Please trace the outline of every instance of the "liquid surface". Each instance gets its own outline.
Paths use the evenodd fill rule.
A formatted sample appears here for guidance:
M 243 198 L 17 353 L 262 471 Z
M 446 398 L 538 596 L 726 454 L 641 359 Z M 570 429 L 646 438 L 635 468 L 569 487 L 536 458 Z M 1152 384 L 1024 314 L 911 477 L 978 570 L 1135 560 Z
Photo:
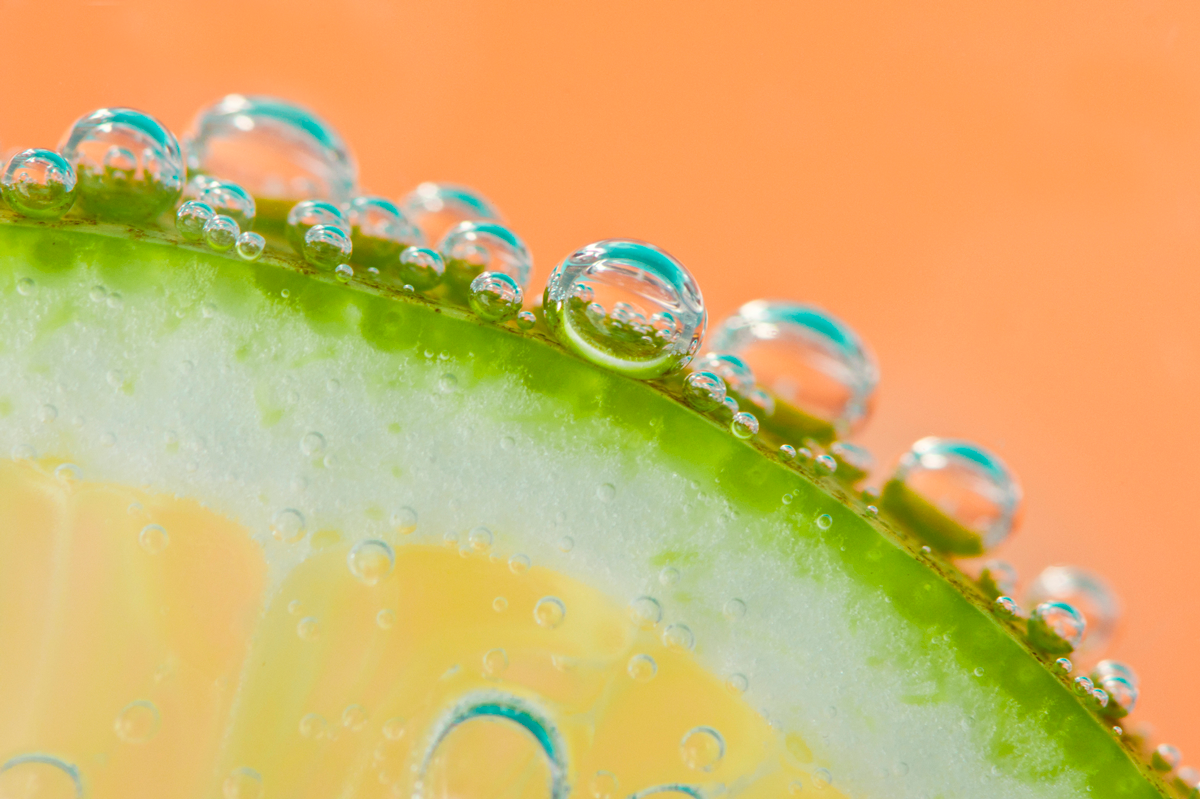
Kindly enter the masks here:
M 307 529 L 289 517 L 276 526 L 305 556 L 268 595 L 268 563 L 250 532 L 187 499 L 154 496 L 135 489 L 89 482 L 67 463 L 0 462 L 0 564 L 0 615 L 6 679 L 0 682 L 0 795 L 18 797 L 328 797 L 622 797 L 657 792 L 691 795 L 782 796 L 797 791 L 840 797 L 802 739 L 773 729 L 743 698 L 745 677 L 710 674 L 697 663 L 677 626 L 667 627 L 643 596 L 630 607 L 503 549 L 503 531 L 466 530 L 443 546 L 404 544 L 412 525 L 400 519 L 386 540 L 353 541 L 344 531 Z

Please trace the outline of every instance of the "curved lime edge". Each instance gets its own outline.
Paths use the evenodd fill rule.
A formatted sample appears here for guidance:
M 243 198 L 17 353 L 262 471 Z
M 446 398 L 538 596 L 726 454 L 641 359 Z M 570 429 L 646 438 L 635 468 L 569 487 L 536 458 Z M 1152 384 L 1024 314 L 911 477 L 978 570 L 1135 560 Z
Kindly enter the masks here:
M 433 347 L 470 356 L 481 377 L 491 371 L 517 375 L 528 390 L 552 395 L 580 416 L 597 415 L 656 446 L 666 455 L 696 464 L 718 476 L 729 501 L 759 510 L 776 509 L 784 493 L 796 496 L 794 538 L 825 547 L 853 580 L 884 594 L 901 615 L 919 628 L 947 636 L 959 666 L 1011 699 L 1066 755 L 1063 766 L 1085 775 L 1092 796 L 1153 797 L 1172 795 L 1164 780 L 1071 692 L 1068 682 L 1049 671 L 1050 658 L 1033 651 L 1020 637 L 1020 627 L 992 615 L 988 598 L 951 563 L 921 552 L 921 542 L 866 511 L 864 504 L 834 479 L 817 475 L 802 464 L 786 465 L 761 443 L 738 440 L 714 420 L 692 411 L 662 385 L 641 382 L 607 372 L 578 359 L 540 330 L 524 332 L 479 321 L 464 309 L 361 283 L 341 284 L 303 262 L 273 249 L 252 264 L 180 241 L 172 232 L 75 219 L 35 222 L 0 211 L 0 285 L 30 276 L 48 284 L 70 281 L 76 268 L 86 263 L 102 275 L 108 286 L 129 296 L 164 292 L 163 285 L 180 281 L 202 285 L 209 297 L 231 311 L 298 310 L 313 331 L 329 337 L 355 336 L 384 352 Z M 1002 726 L 989 745 L 995 766 L 1011 771 L 1016 744 L 1004 736 Z M 835 523 L 825 530 L 802 522 L 799 509 L 815 507 L 831 515 Z M 137 258 L 136 249 L 144 244 L 163 248 L 154 258 Z M 803 572 L 806 566 L 793 555 L 795 570 Z M 205 269 L 187 271 L 199 259 Z M 784 554 L 777 542 L 761 542 Z M 46 320 L 52 327 L 68 320 Z

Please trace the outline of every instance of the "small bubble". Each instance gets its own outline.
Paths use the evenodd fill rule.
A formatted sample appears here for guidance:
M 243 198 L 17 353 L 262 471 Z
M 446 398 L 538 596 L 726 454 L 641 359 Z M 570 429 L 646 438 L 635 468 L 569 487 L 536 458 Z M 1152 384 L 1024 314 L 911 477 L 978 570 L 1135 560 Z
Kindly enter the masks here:
M 1092 692 L 1092 697 L 1099 707 L 1099 708 L 1103 709 L 1107 708 L 1109 701 L 1109 695 L 1103 688 L 1094 688 Z
M 76 173 L 72 165 L 55 151 L 43 149 L 27 149 L 12 156 L 0 179 L 0 191 L 4 200 L 12 210 L 26 217 L 41 219 L 59 218 L 69 210 L 76 200 L 78 189 Z
M 302 253 L 306 261 L 319 269 L 333 269 L 349 260 L 352 253 L 351 239 L 342 226 L 334 224 L 316 224 L 306 230 L 303 237 Z
M 503 322 L 515 317 L 520 310 L 523 299 L 523 292 L 515 279 L 504 273 L 484 271 L 471 281 L 468 296 L 469 305 L 475 314 L 486 321 L 493 322 Z
M 747 439 L 755 435 L 759 432 L 759 423 L 756 417 L 752 414 L 745 412 L 737 412 L 733 416 L 730 423 L 730 429 L 734 436 L 740 439 Z
M 349 568 L 352 574 L 362 583 L 369 586 L 376 585 L 390 574 L 394 565 L 395 557 L 391 547 L 387 543 L 377 540 L 364 540 L 354 545 L 347 557 Z
M 681 577 L 679 570 L 673 567 L 664 567 L 659 574 L 659 582 L 666 587 L 678 583 Z
M 697 371 L 706 371 L 719 377 L 729 389 L 744 396 L 755 387 L 755 375 L 746 362 L 736 355 L 708 352 L 691 365 Z
M 561 625 L 565 618 L 566 608 L 562 601 L 555 597 L 550 596 L 541 598 L 536 604 L 533 611 L 534 619 L 539 626 L 548 629 L 555 629 Z
M 877 516 L 879 512 L 878 506 L 872 505 L 867 505 L 866 508 L 867 512 L 873 516 Z
M 819 768 L 814 771 L 812 777 L 812 782 L 815 788 L 822 789 L 831 785 L 833 781 L 833 777 L 830 771 L 824 768 Z
M 609 771 L 602 770 L 596 772 L 589 781 L 588 788 L 591 799 L 618 799 L 617 793 L 619 784 L 615 775 Z
M 18 293 L 24 296 L 30 296 L 36 291 L 36 285 L 32 279 L 28 278 L 23 278 L 18 280 L 16 286 Z
M 832 526 L 833 520 L 829 514 L 821 514 L 816 519 L 816 526 L 822 530 L 827 530 Z
M 211 249 L 221 252 L 231 249 L 237 242 L 241 234 L 238 224 L 233 218 L 221 214 L 217 214 L 207 221 L 203 228 L 205 242 Z
M 575 541 L 573 537 L 569 536 L 562 536 L 558 542 L 558 549 L 562 552 L 566 553 L 572 551 L 575 546 Z
M 743 674 L 739 673 L 735 673 L 730 676 L 726 682 L 726 687 L 732 692 L 736 694 L 741 694 L 748 690 L 749 684 L 748 678 Z
M 399 717 L 393 717 L 384 722 L 382 729 L 382 733 L 385 739 L 389 741 L 398 741 L 405 735 L 405 721 Z
M 437 245 L 446 263 L 446 280 L 452 288 L 461 291 L 471 286 L 470 293 L 474 293 L 474 281 L 483 274 L 504 275 L 508 280 L 502 293 L 509 296 L 514 288 L 522 294 L 527 286 L 532 265 L 532 258 L 525 244 L 510 229 L 494 221 L 463 221 L 448 230 Z M 512 311 L 513 316 L 519 309 L 519 295 L 516 307 Z
M 631 657 L 627 665 L 627 672 L 632 679 L 641 683 L 645 683 L 653 679 L 657 672 L 657 664 L 651 656 L 644 654 L 637 654 Z
M 1121 606 L 1115 593 L 1106 580 L 1099 574 L 1078 566 L 1049 566 L 1035 577 L 1026 588 L 1024 598 L 1027 605 L 1034 605 L 1048 601 L 1067 603 L 1086 619 L 1086 627 L 1081 638 L 1074 645 L 1084 657 L 1095 656 L 1103 652 L 1115 634 L 1121 617 Z
M 359 732 L 366 726 L 368 719 L 368 714 L 365 708 L 359 704 L 351 704 L 345 708 L 342 714 L 342 726 L 353 732 Z
M 290 615 L 297 615 L 301 612 L 303 605 L 301 601 L 297 599 L 293 599 L 288 604 L 287 609 Z
M 114 730 L 118 738 L 126 743 L 138 744 L 147 742 L 155 736 L 159 730 L 161 722 L 161 718 L 157 708 L 151 701 L 139 700 L 126 705 L 118 714 L 114 722 Z
M 468 544 L 470 548 L 477 552 L 485 552 L 490 549 L 493 544 L 494 537 L 491 531 L 487 527 L 479 526 L 472 529 L 468 535 Z
M 275 513 L 271 521 L 271 531 L 274 538 L 285 543 L 293 543 L 303 538 L 306 528 L 306 520 L 300 511 L 290 508 L 285 508 Z
M 1064 674 L 1070 674 L 1073 670 L 1073 663 L 1069 658 L 1063 657 L 1055 659 L 1055 668 L 1060 672 Z
M 319 636 L 319 625 L 318 620 L 314 617 L 309 616 L 303 618 L 297 623 L 296 632 L 299 638 L 304 641 L 310 642 L 318 640 Z
M 390 269 L 384 274 L 390 277 L 389 283 L 404 286 L 406 291 L 427 291 L 434 288 L 442 282 L 446 267 L 442 255 L 435 250 L 421 246 L 409 246 L 399 254 L 393 276 Z
M 483 657 L 483 673 L 485 677 L 496 679 L 505 672 L 509 665 L 509 660 L 507 654 L 503 648 L 496 648 L 488 651 Z
M 106 305 L 111 309 L 120 310 L 123 306 L 123 297 L 117 292 L 113 292 L 106 298 Z M 176 315 L 180 316 L 182 312 L 177 310 Z
M 714 411 L 721 407 L 726 396 L 726 388 L 723 380 L 713 372 L 700 371 L 691 373 L 685 378 L 683 388 L 683 395 L 686 402 L 697 411 L 704 413 Z
M 1075 692 L 1080 695 L 1090 696 L 1094 689 L 1094 685 L 1088 677 L 1080 675 L 1074 678 L 1073 685 Z
M 247 231 L 240 234 L 236 242 L 237 253 L 243 260 L 250 261 L 255 261 L 262 255 L 265 250 L 266 244 L 265 238 L 259 233 L 251 231 Z
M 397 616 L 394 610 L 384 608 L 378 611 L 375 618 L 377 626 L 383 630 L 391 630 L 395 625 L 397 620 Z
M 795 448 L 788 444 L 780 445 L 779 454 L 782 461 L 789 462 L 794 461 L 797 456 L 797 452 Z
M 1075 608 L 1065 602 L 1050 601 L 1039 603 L 1031 614 L 1028 624 L 1029 637 L 1032 644 L 1043 651 L 1053 654 L 1067 654 L 1074 650 L 1079 644 L 1085 632 L 1086 620 Z
M 662 620 L 663 610 L 660 603 L 651 596 L 641 596 L 634 599 L 630 604 L 629 608 L 630 616 L 637 625 L 644 629 L 651 629 Z
M 1015 618 L 1021 610 L 1015 600 L 1007 596 L 1000 596 L 993 602 L 993 610 L 996 615 L 1005 618 Z
M 462 221 L 481 220 L 500 220 L 500 214 L 494 205 L 475 190 L 464 186 L 446 183 L 424 182 L 407 195 L 400 204 L 403 212 L 424 230 L 431 239 L 436 239 L 450 227 Z
M 982 667 L 976 667 L 973 671 L 974 677 L 982 677 L 986 671 Z
M 515 445 L 515 439 L 511 436 L 502 436 L 500 443 L 501 449 L 506 450 L 511 450 Z
M 240 767 L 231 772 L 224 781 L 222 787 L 224 799 L 262 799 L 263 793 L 262 779 L 258 772 L 246 767 Z
M 827 472 L 831 474 L 836 472 L 837 468 L 837 462 L 834 457 L 828 454 L 822 454 L 815 458 L 816 462 Z
M 73 485 L 81 481 L 83 476 L 80 467 L 70 463 L 63 463 L 56 467 L 53 474 L 56 479 L 61 482 L 68 485 Z
M 408 535 L 416 531 L 418 518 L 416 511 L 413 508 L 405 506 L 393 513 L 390 520 L 392 527 L 399 533 L 403 535 Z
M 522 330 L 531 330 L 536 324 L 537 318 L 533 312 L 522 310 L 517 315 L 516 320 L 518 328 Z
M 140 532 L 138 538 L 139 543 L 142 549 L 149 554 L 154 555 L 159 554 L 166 549 L 170 541 L 168 533 L 162 526 L 155 524 L 148 524 Z
M 663 642 L 668 648 L 683 651 L 689 651 L 694 648 L 695 641 L 693 632 L 688 626 L 680 623 L 670 625 L 663 631 L 662 638 Z
M 107 290 L 102 286 L 98 285 L 93 287 L 89 290 L 89 298 L 95 302 L 103 302 L 107 296 Z
M 610 502 L 616 497 L 616 489 L 611 483 L 603 483 L 596 490 L 596 494 L 597 498 L 604 502 Z
M 505 597 L 499 596 L 493 600 L 492 605 L 493 610 L 497 612 L 503 612 L 507 610 L 509 605 L 508 601 Z
M 348 264 L 343 263 L 335 267 L 333 271 L 336 278 L 341 282 L 347 282 L 354 277 L 354 269 Z
M 324 452 L 326 445 L 326 441 L 323 435 L 318 432 L 309 432 L 301 438 L 300 447 L 301 451 L 305 456 L 314 457 Z
M 48 404 L 42 406 L 38 413 L 38 419 L 44 423 L 54 422 L 58 415 L 58 411 L 55 406 Z
M 723 757 L 725 753 L 725 743 L 721 735 L 711 727 L 702 726 L 694 728 L 686 733 L 681 742 L 681 755 L 686 766 L 691 769 L 701 771 L 712 771 Z
M 1135 709 L 1139 695 L 1139 680 L 1133 669 L 1122 663 L 1112 660 L 1102 660 L 1095 666 L 1091 676 L 1097 686 L 1105 690 L 1110 700 L 1107 716 L 1119 719 Z
M 531 563 L 529 556 L 517 553 L 510 557 L 508 561 L 509 570 L 514 574 L 519 575 L 525 574 L 530 569 Z
M 302 718 L 299 725 L 299 733 L 304 738 L 312 740 L 317 740 L 327 736 L 329 725 L 327 720 L 321 715 L 314 713 L 309 713 Z
M 456 376 L 450 373 L 446 373 L 441 376 L 438 381 L 438 389 L 440 393 L 447 394 L 452 393 L 457 390 L 458 382 Z
M 723 608 L 723 614 L 728 621 L 737 621 L 741 619 L 746 615 L 747 607 L 744 601 L 738 598 L 734 598 L 727 601 Z

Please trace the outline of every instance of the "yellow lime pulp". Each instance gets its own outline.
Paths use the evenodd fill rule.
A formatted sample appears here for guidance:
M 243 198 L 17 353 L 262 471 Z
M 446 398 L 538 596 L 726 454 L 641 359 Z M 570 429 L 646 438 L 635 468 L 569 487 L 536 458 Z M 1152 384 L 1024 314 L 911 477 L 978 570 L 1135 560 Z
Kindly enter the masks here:
M 552 766 L 530 730 L 497 715 L 472 719 L 453 727 L 434 748 L 433 732 L 466 696 L 506 696 L 538 709 L 560 737 L 571 797 L 620 798 L 657 786 L 746 785 L 744 796 L 841 795 L 823 782 L 809 749 L 799 737 L 774 730 L 727 679 L 703 669 L 692 652 L 665 644 L 662 627 L 633 617 L 622 603 L 562 574 L 501 556 L 484 541 L 441 546 L 396 542 L 394 566 L 374 560 L 357 577 L 348 565 L 353 531 L 319 530 L 294 546 L 312 550 L 276 584 L 270 580 L 265 550 L 245 529 L 188 499 L 154 495 L 128 487 L 81 481 L 50 463 L 0 462 L 0 641 L 4 678 L 0 682 L 0 759 L 45 753 L 77 768 L 88 797 L 225 797 L 410 797 L 548 797 Z M 72 787 L 38 763 L 0 771 L 0 796 L 46 799 Z

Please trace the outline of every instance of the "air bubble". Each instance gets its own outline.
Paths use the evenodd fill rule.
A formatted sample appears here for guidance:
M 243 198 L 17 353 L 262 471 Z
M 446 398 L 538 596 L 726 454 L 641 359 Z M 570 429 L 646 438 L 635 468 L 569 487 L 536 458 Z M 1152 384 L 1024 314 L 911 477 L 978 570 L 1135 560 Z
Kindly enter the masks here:
M 561 600 L 553 596 L 540 599 L 536 604 L 533 611 L 533 617 L 538 625 L 547 629 L 556 629 L 563 623 L 566 613 L 566 608 Z
M 705 371 L 691 372 L 685 379 L 683 387 L 683 397 L 691 407 L 703 413 L 714 411 L 721 407 L 726 397 L 726 389 L 724 381 L 714 373 Z
M 496 597 L 492 603 L 492 607 L 495 612 L 501 613 L 507 610 L 509 605 L 508 600 L 504 597 Z
M 674 372 L 685 366 L 697 350 L 706 327 L 706 313 L 701 292 L 690 272 L 675 258 L 651 244 L 631 240 L 613 239 L 592 243 L 563 260 L 551 273 L 543 300 L 546 323 L 563 344 L 587 360 L 633 378 L 654 379 Z
M 812 782 L 815 788 L 819 789 L 823 789 L 831 785 L 833 781 L 833 777 L 830 771 L 824 768 L 818 768 L 813 773 L 812 778 Z
M 721 378 L 728 390 L 732 391 L 744 396 L 748 394 L 755 387 L 755 375 L 749 366 L 738 356 L 725 353 L 717 353 L 709 352 L 700 357 L 691 366 L 696 371 L 707 371 Z
M 189 168 L 192 172 L 204 173 L 235 182 L 259 199 L 292 200 L 315 198 L 338 203 L 348 200 L 353 194 L 357 180 L 357 170 L 353 157 L 337 132 L 312 112 L 292 103 L 272 97 L 233 94 L 202 110 L 194 121 L 187 142 Z
M 327 720 L 321 715 L 314 713 L 310 713 L 302 717 L 299 726 L 299 733 L 304 738 L 312 740 L 317 740 L 327 736 L 329 725 Z
M 751 368 L 761 384 L 792 405 L 815 417 L 831 424 L 840 432 L 848 433 L 860 428 L 869 415 L 874 392 L 879 380 L 878 368 L 872 354 L 858 335 L 842 321 L 816 306 L 784 301 L 755 300 L 744 305 L 733 315 L 717 326 L 709 346 L 713 352 L 738 356 Z
M 176 212 L 176 229 L 182 238 L 188 241 L 199 241 L 203 239 L 206 225 L 215 217 L 216 213 L 212 208 L 205 203 L 193 200 L 183 203 Z
M 253 226 L 256 216 L 256 204 L 254 198 L 238 184 L 201 175 L 189 183 L 185 190 L 185 195 L 208 205 L 217 213 L 225 215 L 233 219 L 241 229 L 249 230 Z
M 139 544 L 144 551 L 152 555 L 157 555 L 164 551 L 170 543 L 170 538 L 167 532 L 162 526 L 155 524 L 148 524 L 140 532 L 138 538 Z
M 373 196 L 359 196 L 351 199 L 344 207 L 343 213 L 350 228 L 355 263 L 367 267 L 374 267 L 383 271 L 394 263 L 404 249 L 411 246 L 424 246 L 425 240 L 421 230 L 411 223 L 396 205 L 385 198 Z
M 241 767 L 232 771 L 223 782 L 222 788 L 224 799 L 262 799 L 263 793 L 263 787 L 261 775 L 256 771 L 247 767 Z
M 1040 650 L 1052 654 L 1068 654 L 1078 646 L 1085 632 L 1086 622 L 1080 612 L 1066 602 L 1048 601 L 1037 605 L 1031 614 L 1028 624 L 1028 632 L 1031 643 Z
M 673 567 L 664 567 L 659 574 L 659 581 L 662 585 L 667 586 L 674 585 L 679 582 L 681 575 L 680 571 Z
M 934 537 L 929 543 L 944 551 L 965 555 L 980 554 L 1002 543 L 1017 526 L 1022 493 L 1015 477 L 998 457 L 980 447 L 961 440 L 928 437 L 917 441 L 901 459 L 891 481 L 884 488 L 883 501 L 886 508 L 925 538 Z M 935 525 L 927 521 L 928 513 L 934 509 L 943 513 L 947 523 Z
M 233 218 L 221 214 L 217 214 L 205 223 L 203 230 L 205 242 L 210 248 L 220 252 L 228 251 L 236 244 L 240 234 L 238 224 Z
M 746 615 L 747 607 L 744 601 L 738 598 L 734 598 L 727 601 L 723 607 L 723 614 L 728 621 L 737 621 L 742 619 Z
M 385 739 L 389 741 L 398 741 L 405 735 L 405 720 L 399 717 L 393 717 L 384 722 L 382 726 L 382 733 Z
M 981 567 L 980 575 L 977 582 L 987 595 L 991 596 L 1006 595 L 1011 596 L 1015 591 L 1017 579 L 1016 569 L 1006 561 L 995 559 L 991 559 L 984 562 Z
M 786 462 L 790 462 L 795 460 L 797 456 L 797 451 L 792 445 L 784 444 L 779 447 L 778 453 L 779 452 L 780 459 Z
M 746 439 L 750 438 L 758 433 L 760 428 L 757 418 L 752 414 L 745 412 L 739 412 L 734 414 L 730 422 L 730 429 L 734 436 L 740 439 Z
M 448 229 L 461 222 L 488 220 L 501 221 L 501 215 L 493 204 L 476 191 L 464 186 L 446 183 L 424 182 L 407 195 L 400 204 L 403 212 L 424 231 L 429 240 L 439 240 Z
M 1181 761 L 1182 757 L 1180 750 L 1171 744 L 1164 743 L 1158 745 L 1154 750 L 1151 757 L 1152 766 L 1158 771 L 1163 772 L 1168 772 L 1173 770 L 1178 767 Z
M 662 637 L 663 644 L 669 648 L 682 651 L 689 651 L 693 649 L 695 644 L 695 640 L 693 632 L 687 625 L 679 623 L 669 625 L 663 632 Z
M 743 694 L 749 689 L 749 681 L 745 674 L 738 673 L 734 673 L 726 680 L 726 687 L 732 692 L 738 694 Z
M 508 565 L 510 570 L 513 574 L 520 575 L 527 573 L 531 565 L 530 558 L 522 554 L 515 554 L 508 559 Z
M 651 596 L 641 596 L 636 598 L 630 603 L 629 610 L 630 615 L 635 624 L 644 629 L 651 629 L 661 621 L 663 616 L 663 610 L 661 604 Z
M 1114 660 L 1102 660 L 1094 668 L 1091 675 L 1094 683 L 1108 694 L 1110 701 L 1106 708 L 1105 715 L 1111 718 L 1121 718 L 1135 709 L 1139 696 L 1139 681 L 1136 674 L 1129 666 Z
M 390 630 L 395 626 L 397 619 L 397 615 L 394 610 L 384 608 L 378 611 L 375 616 L 376 624 L 381 630 Z
M 319 455 L 324 451 L 326 443 L 324 436 L 318 432 L 308 432 L 301 440 L 300 447 L 303 455 L 313 457 Z
M 237 254 L 243 259 L 247 261 L 255 261 L 262 255 L 265 250 L 266 244 L 265 238 L 259 233 L 249 231 L 241 234 L 238 238 L 236 244 Z
M 334 269 L 350 258 L 352 251 L 351 239 L 340 226 L 320 224 L 308 228 L 304 235 L 303 256 L 312 265 L 322 269 Z
M 16 799 L 82 799 L 83 787 L 78 767 L 55 756 L 39 753 L 31 753 L 13 757 L 0 766 L 0 797 L 12 797 Z
M 412 507 L 404 506 L 399 509 L 391 515 L 390 521 L 393 528 L 401 535 L 409 535 L 417 529 L 418 517 L 417 513 Z
M 692 729 L 685 734 L 680 745 L 682 758 L 686 766 L 691 769 L 701 771 L 710 771 L 714 769 L 723 757 L 725 753 L 725 741 L 718 731 L 708 726 L 700 726 Z
M 1087 620 L 1087 629 L 1081 642 L 1077 643 L 1078 657 L 1088 662 L 1105 650 L 1115 634 L 1121 615 L 1120 603 L 1108 583 L 1097 573 L 1078 567 L 1061 565 L 1048 567 L 1035 577 L 1026 588 L 1024 596 L 1026 603 L 1031 605 L 1050 600 L 1068 603 L 1082 613 Z
M 118 714 L 114 722 L 114 731 L 118 738 L 125 743 L 138 744 L 144 743 L 155 737 L 159 730 L 161 723 L 161 716 L 156 706 L 151 701 L 139 700 L 126 705 Z
M 172 207 L 182 194 L 185 171 L 180 146 L 174 135 L 155 119 L 143 113 L 128 108 L 107 108 L 95 111 L 77 120 L 60 143 L 58 150 L 74 168 L 78 179 L 78 203 L 85 212 L 102 218 L 129 221 L 152 219 Z
M 437 248 L 446 261 L 446 279 L 456 290 L 463 291 L 483 272 L 504 273 L 523 292 L 527 287 L 533 260 L 525 244 L 511 231 L 500 223 L 484 221 L 464 221 L 451 228 L 440 241 Z
M 648 682 L 653 679 L 657 672 L 657 664 L 651 656 L 644 654 L 637 654 L 631 657 L 627 665 L 627 672 L 631 678 L 637 682 L 644 683 Z
M 486 271 L 477 275 L 470 283 L 468 298 L 470 307 L 475 314 L 486 321 L 495 322 L 502 322 L 512 318 L 519 312 L 523 299 L 522 289 L 512 277 L 502 272 Z
M 617 778 L 612 772 L 601 770 L 594 774 L 588 784 L 588 789 L 591 799 L 618 799 L 618 793 L 619 784 Z
M 478 552 L 485 552 L 490 549 L 494 541 L 494 537 L 491 531 L 487 527 L 480 526 L 472 529 L 468 535 L 468 543 L 470 548 Z
M 836 472 L 838 468 L 838 464 L 835 458 L 828 454 L 823 454 L 816 456 L 815 461 L 827 473 L 832 474 Z
M 354 545 L 347 557 L 349 568 L 352 574 L 362 583 L 369 586 L 374 586 L 387 577 L 391 572 L 394 566 L 395 557 L 392 549 L 387 543 L 377 540 L 364 540 Z
M 496 648 L 485 653 L 483 657 L 483 673 L 485 677 L 495 679 L 500 677 L 507 669 L 509 665 L 509 659 L 507 654 L 503 648 Z
M 445 273 L 445 262 L 441 254 L 435 250 L 422 246 L 409 246 L 398 255 L 397 264 L 394 268 L 394 278 L 391 282 L 397 285 L 411 286 L 410 290 L 427 291 L 440 284 Z M 392 267 L 381 268 L 383 276 L 387 277 L 391 275 Z
M 575 546 L 575 541 L 573 537 L 569 536 L 562 536 L 558 542 L 558 549 L 564 553 L 572 551 Z
M 309 231 L 315 226 L 326 226 L 336 228 L 344 234 L 349 248 L 350 228 L 339 207 L 327 202 L 316 200 L 305 200 L 294 205 L 287 215 L 285 234 L 289 245 L 300 255 L 305 255 L 306 237 Z
M 1020 611 L 1019 606 L 1015 600 L 1008 596 L 999 596 L 994 600 L 993 609 L 996 615 L 1005 618 L 1014 618 L 1018 616 Z
M 822 530 L 827 530 L 832 526 L 833 522 L 831 515 L 827 514 L 820 514 L 815 520 L 818 528 Z
M 1074 666 L 1071 660 L 1065 657 L 1060 657 L 1055 660 L 1055 668 L 1063 674 L 1070 674 L 1073 670 Z
M 303 641 L 310 642 L 318 640 L 319 636 L 319 623 L 317 618 L 313 617 L 304 617 L 297 622 L 296 631 L 298 637 Z
M 616 497 L 616 490 L 615 486 L 609 483 L 604 483 L 597 487 L 596 492 L 597 498 L 603 502 L 610 502 Z
M 37 219 L 56 219 L 66 213 L 75 202 L 78 191 L 76 174 L 72 165 L 55 151 L 42 149 L 26 149 L 10 159 L 0 179 L 0 194 L 11 209 L 24 216 Z

